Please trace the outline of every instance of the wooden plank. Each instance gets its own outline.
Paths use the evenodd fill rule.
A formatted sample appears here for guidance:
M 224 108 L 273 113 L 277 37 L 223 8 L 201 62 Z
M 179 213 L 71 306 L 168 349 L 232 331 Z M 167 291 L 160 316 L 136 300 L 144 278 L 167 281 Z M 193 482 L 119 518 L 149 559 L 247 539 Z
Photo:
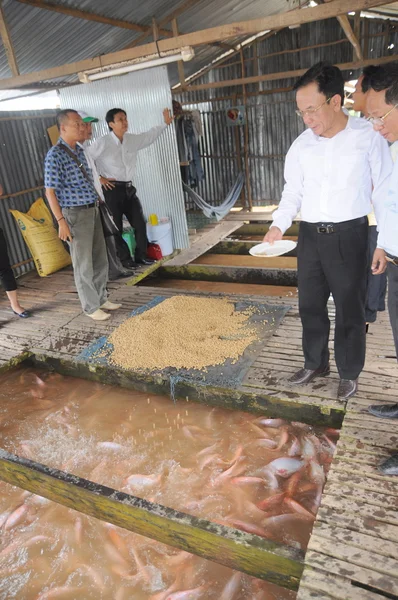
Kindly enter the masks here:
M 262 242 L 263 236 L 252 236 L 253 238 L 256 237 L 259 239 L 244 240 L 242 239 L 226 239 L 220 242 L 209 251 L 213 254 L 240 255 L 248 255 L 251 248 L 257 244 Z M 296 248 L 290 252 L 285 254 L 284 257 L 297 256 L 297 252 Z M 297 242 L 297 236 L 284 236 L 284 239 L 288 239 Z
M 396 572 L 398 564 L 397 558 L 375 557 L 371 546 L 367 549 L 362 548 L 360 549 L 352 547 L 344 542 L 340 542 L 336 540 L 329 540 L 317 535 L 314 531 L 309 542 L 308 550 L 340 560 L 345 561 L 350 564 L 367 569 L 386 576 L 390 581 L 393 588 L 398 588 L 398 573 Z
M 358 488 L 349 485 L 343 486 L 330 481 L 330 484 L 327 484 L 324 490 L 324 496 L 334 496 L 338 498 L 343 508 L 345 505 L 344 498 L 353 496 L 359 492 Z M 393 510 L 398 511 L 398 496 L 395 496 L 368 491 L 366 494 L 366 502 L 372 506 L 384 508 L 385 506 L 389 507 Z
M 9 89 L 21 87 L 25 85 L 74 74 L 92 69 L 96 69 L 122 62 L 170 50 L 174 50 L 187 46 L 194 46 L 212 43 L 238 36 L 248 36 L 265 31 L 336 17 L 340 14 L 345 14 L 347 9 L 346 0 L 333 0 L 332 2 L 303 10 L 298 9 L 248 21 L 243 21 L 215 27 L 159 41 L 158 46 L 154 43 L 150 43 L 134 48 L 119 51 L 55 67 L 0 80 L 0 89 Z M 371 8 L 391 3 L 384 0 L 350 0 L 351 11 L 356 11 L 365 8 Z M 359 64 L 349 63 L 349 68 L 361 68 L 365 61 Z M 389 56 L 383 60 L 392 60 L 395 56 Z M 380 64 L 382 59 L 377 59 L 376 64 Z M 372 64 L 376 61 L 372 59 Z
M 231 223 L 227 221 L 221 221 L 215 228 L 201 236 L 201 238 L 188 249 L 183 251 L 177 256 L 168 262 L 168 266 L 182 266 L 187 264 L 202 254 L 203 254 L 225 237 L 238 229 L 243 225 L 243 221 L 239 220 L 235 223 Z
M 303 557 L 301 552 L 253 535 L 215 524 L 115 490 L 6 452 L 0 449 L 0 478 L 9 483 L 38 494 L 65 506 L 102 520 L 219 563 L 261 578 L 290 589 L 297 589 L 303 566 Z
M 350 579 L 323 571 L 318 570 L 311 567 L 305 567 L 296 600 L 382 600 L 379 594 L 353 586 Z
M 149 33 L 151 32 L 151 27 L 142 25 L 129 21 L 107 17 L 96 13 L 85 11 L 67 6 L 53 3 L 45 0 L 16 0 L 17 2 L 41 9 L 55 12 L 76 18 L 87 20 L 92 22 L 96 22 L 120 28 Z M 168 37 L 172 37 L 173 33 L 169 30 L 161 29 L 160 33 Z
M 266 269 L 250 267 L 236 267 L 187 264 L 183 266 L 173 266 L 169 263 L 165 266 L 160 267 L 158 275 L 162 278 L 181 279 L 238 283 L 274 285 L 292 287 L 297 285 L 297 271 L 293 269 L 284 269 L 270 268 Z
M 19 70 L 11 38 L 5 17 L 4 11 L 2 3 L 0 3 L 0 34 L 3 44 L 9 66 L 13 76 L 19 76 Z
M 282 72 L 277 72 L 269 74 L 261 75 L 229 80 L 224 80 L 212 83 L 193 85 L 188 85 L 185 90 L 185 92 L 196 91 L 200 91 L 225 87 L 231 87 L 239 85 L 245 85 L 267 81 L 273 81 L 283 79 L 298 78 L 305 74 L 308 69 L 300 69 Z M 372 64 L 382 65 L 393 61 L 396 55 L 392 55 L 371 59 L 366 59 L 345 63 L 341 63 L 334 65 L 342 71 L 347 71 L 356 70 Z
M 366 495 L 364 492 L 369 492 L 383 493 L 389 495 L 398 496 L 398 491 L 396 481 L 389 479 L 385 480 L 381 475 L 375 478 L 368 475 L 362 475 L 358 474 L 358 468 L 355 476 L 352 472 L 336 469 L 333 463 L 333 468 L 329 471 L 328 478 L 328 482 L 337 484 L 338 485 L 348 485 L 353 486 L 357 489 L 359 494 Z
M 364 501 L 345 497 L 338 497 L 326 494 L 322 498 L 322 507 L 327 508 L 343 510 L 348 514 L 360 514 L 363 518 L 374 519 L 380 522 L 393 525 L 398 527 L 398 512 L 391 507 L 384 506 L 383 508 L 370 505 L 366 503 L 366 496 L 364 496 Z
M 141 285 L 161 288 L 161 290 L 168 289 L 177 293 L 181 293 L 181 290 L 198 292 L 232 294 L 237 294 L 249 296 L 257 294 L 270 298 L 270 301 L 274 301 L 273 295 L 279 298 L 284 298 L 288 301 L 295 296 L 297 297 L 297 288 L 286 286 L 269 286 L 262 284 L 246 284 L 222 282 L 216 282 L 196 280 L 192 281 L 188 280 L 168 279 L 159 278 L 154 281 L 150 280 L 142 282 Z M 158 289 L 158 293 L 162 293 Z
M 216 265 L 221 266 L 234 266 L 259 268 L 292 269 L 297 270 L 297 258 L 293 257 L 285 257 L 285 256 L 269 258 L 265 257 L 254 257 L 250 255 L 241 256 L 243 255 L 216 254 L 208 253 L 193 260 L 190 264 Z
M 373 553 L 390 558 L 396 558 L 398 555 L 398 543 L 379 539 L 363 532 L 359 532 L 347 529 L 334 524 L 320 522 L 316 521 L 314 525 L 313 532 L 317 535 L 325 539 L 334 540 L 338 542 L 345 543 L 351 547 L 368 550 L 371 549 Z M 375 556 L 375 560 L 379 560 L 379 556 Z
M 352 581 L 358 582 L 365 586 L 370 586 L 376 591 L 386 592 L 391 594 L 396 593 L 397 589 L 396 585 L 397 581 L 395 578 L 388 577 L 373 570 L 355 565 L 344 560 L 340 560 L 323 554 L 309 550 L 306 555 L 306 564 L 326 572 L 344 576 L 348 578 Z

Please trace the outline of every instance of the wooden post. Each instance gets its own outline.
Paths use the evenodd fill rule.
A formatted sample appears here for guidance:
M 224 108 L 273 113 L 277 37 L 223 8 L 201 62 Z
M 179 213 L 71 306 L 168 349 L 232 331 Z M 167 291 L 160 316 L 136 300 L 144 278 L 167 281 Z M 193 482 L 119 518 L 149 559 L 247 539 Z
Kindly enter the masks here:
M 242 162 L 240 138 L 240 130 L 238 126 L 234 126 L 235 147 L 236 149 L 237 163 L 238 171 L 241 172 L 242 170 Z M 244 190 L 243 186 L 240 197 L 242 208 L 246 207 L 246 200 Z M 237 101 L 238 97 L 236 93 L 233 96 L 233 101 L 234 105 L 237 105 Z
M 303 553 L 295 549 L 240 531 L 188 515 L 160 505 L 115 490 L 12 454 L 0 449 L 0 479 L 88 515 L 216 562 L 296 591 L 303 568 Z
M 252 211 L 252 201 L 251 190 L 250 175 L 249 152 L 249 136 L 248 121 L 247 98 L 246 87 L 243 83 L 243 101 L 245 109 L 244 143 L 245 170 L 246 178 L 247 202 L 249 211 Z M 240 53 L 241 61 L 242 79 L 244 80 L 245 76 L 244 55 L 242 47 Z
M 365 60 L 368 59 L 369 53 L 369 19 L 365 18 L 364 23 L 364 37 L 363 52 L 363 56 Z
M 181 91 L 184 91 L 186 84 L 184 68 L 184 62 L 180 59 L 177 63 L 179 78 L 180 83 L 181 87 Z M 173 18 L 172 23 L 172 29 L 174 36 L 178 36 L 178 29 L 177 20 Z
M 355 35 L 352 29 L 347 15 L 341 15 L 337 17 L 337 18 L 346 35 L 347 39 L 349 40 L 352 45 L 354 49 L 354 53 L 353 60 L 355 60 L 355 55 L 358 60 L 362 60 L 363 56 L 360 44 L 358 39 Z
M 6 54 L 9 65 L 13 76 L 19 76 L 19 71 L 12 42 L 4 14 L 4 10 L 1 1 L 0 6 L 0 34 Z

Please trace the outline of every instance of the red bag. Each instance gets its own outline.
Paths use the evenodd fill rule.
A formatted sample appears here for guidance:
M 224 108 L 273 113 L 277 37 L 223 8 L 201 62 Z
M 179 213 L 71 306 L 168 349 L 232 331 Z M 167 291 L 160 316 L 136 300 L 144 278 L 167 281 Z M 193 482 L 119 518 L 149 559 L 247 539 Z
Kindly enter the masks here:
M 147 257 L 151 259 L 156 261 L 162 259 L 163 255 L 161 249 L 159 245 L 155 243 L 149 243 L 147 247 Z

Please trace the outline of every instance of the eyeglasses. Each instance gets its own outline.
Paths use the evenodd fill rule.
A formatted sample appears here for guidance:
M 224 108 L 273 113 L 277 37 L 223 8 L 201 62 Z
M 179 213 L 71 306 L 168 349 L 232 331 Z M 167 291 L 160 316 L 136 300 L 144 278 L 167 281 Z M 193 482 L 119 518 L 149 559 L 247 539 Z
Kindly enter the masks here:
M 382 127 L 384 124 L 385 119 L 391 114 L 394 109 L 398 107 L 398 103 L 390 109 L 384 116 L 380 117 L 368 117 L 367 120 L 374 126 Z
M 321 107 L 330 102 L 331 98 L 328 98 L 328 99 L 318 106 L 319 107 L 314 108 L 310 108 L 304 111 L 296 110 L 295 111 L 298 117 L 304 118 L 307 115 L 312 115 L 318 111 Z

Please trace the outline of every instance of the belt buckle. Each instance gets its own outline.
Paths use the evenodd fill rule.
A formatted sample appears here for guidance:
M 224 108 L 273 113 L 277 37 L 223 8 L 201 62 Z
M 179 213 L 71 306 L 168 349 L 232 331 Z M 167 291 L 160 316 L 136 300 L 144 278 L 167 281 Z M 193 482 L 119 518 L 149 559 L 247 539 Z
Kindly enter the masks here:
M 334 228 L 333 224 L 323 224 L 317 227 L 317 232 L 323 234 L 327 234 L 334 233 Z

